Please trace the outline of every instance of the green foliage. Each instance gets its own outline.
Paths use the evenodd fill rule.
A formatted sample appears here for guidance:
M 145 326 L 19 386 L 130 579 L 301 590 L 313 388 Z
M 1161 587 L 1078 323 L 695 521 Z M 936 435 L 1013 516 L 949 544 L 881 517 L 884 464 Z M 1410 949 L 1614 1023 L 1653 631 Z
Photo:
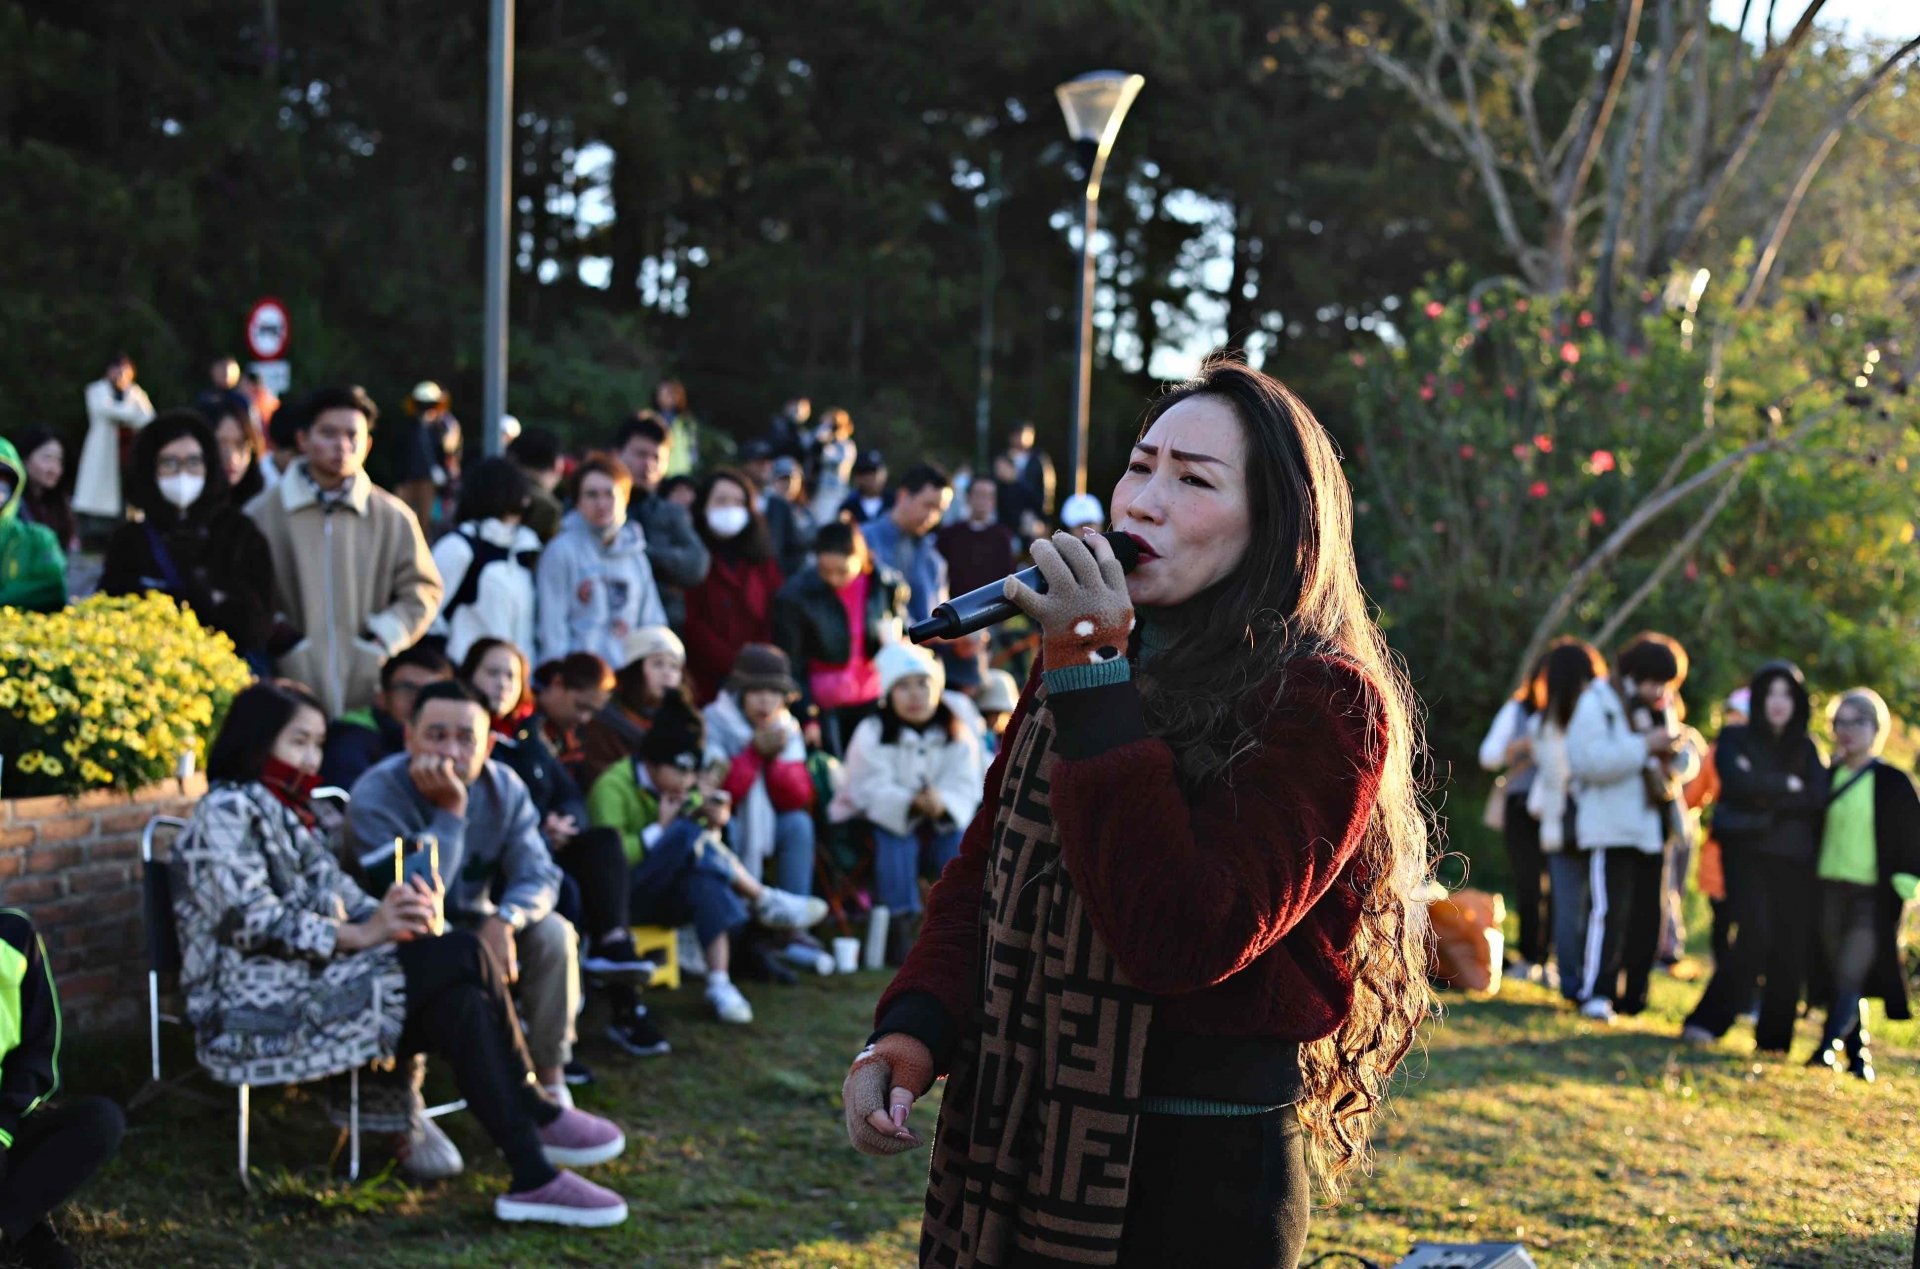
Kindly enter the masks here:
M 1354 355 L 1352 476 L 1365 578 L 1432 711 L 1435 743 L 1444 757 L 1465 761 L 1493 703 L 1511 688 L 1515 658 L 1571 572 L 1658 488 L 1675 463 L 1681 480 L 1753 442 L 1794 432 L 1796 448 L 1754 458 L 1736 496 L 1621 632 L 1663 628 L 1688 645 L 1697 667 L 1686 692 L 1699 713 L 1772 655 L 1799 659 L 1816 687 L 1830 691 L 1867 681 L 1909 710 L 1920 706 L 1920 672 L 1907 649 L 1920 614 L 1920 591 L 1910 579 L 1915 409 L 1895 363 L 1912 350 L 1896 337 L 1885 283 L 1817 274 L 1789 286 L 1779 302 L 1733 321 L 1707 432 L 1702 416 L 1716 311 L 1708 306 L 1689 350 L 1679 314 L 1648 319 L 1631 347 L 1603 339 L 1584 310 L 1553 311 L 1536 299 L 1498 287 L 1469 296 L 1461 272 L 1414 297 L 1401 344 Z M 1719 487 L 1712 483 L 1652 522 L 1582 594 L 1566 632 L 1590 636 L 1665 558 Z

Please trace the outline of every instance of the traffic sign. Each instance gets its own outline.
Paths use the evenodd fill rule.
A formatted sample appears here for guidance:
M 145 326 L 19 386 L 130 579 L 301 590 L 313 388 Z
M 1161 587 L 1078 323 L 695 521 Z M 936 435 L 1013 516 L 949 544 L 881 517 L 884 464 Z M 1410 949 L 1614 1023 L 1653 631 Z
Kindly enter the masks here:
M 267 297 L 258 300 L 248 314 L 246 325 L 246 338 L 249 349 L 256 359 L 262 361 L 275 361 L 284 356 L 290 342 L 290 321 L 285 307 L 277 298 Z
M 277 397 L 285 397 L 290 387 L 290 364 L 284 360 L 250 362 L 248 367 L 260 380 L 263 385 Z

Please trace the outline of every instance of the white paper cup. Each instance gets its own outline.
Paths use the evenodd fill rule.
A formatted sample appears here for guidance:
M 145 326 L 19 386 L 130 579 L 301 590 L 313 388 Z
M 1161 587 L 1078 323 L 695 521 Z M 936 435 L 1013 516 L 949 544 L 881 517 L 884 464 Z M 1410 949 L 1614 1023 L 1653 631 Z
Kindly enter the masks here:
M 841 973 L 853 973 L 858 969 L 861 949 L 861 940 L 850 937 L 837 937 L 832 940 L 833 955 L 837 971 Z

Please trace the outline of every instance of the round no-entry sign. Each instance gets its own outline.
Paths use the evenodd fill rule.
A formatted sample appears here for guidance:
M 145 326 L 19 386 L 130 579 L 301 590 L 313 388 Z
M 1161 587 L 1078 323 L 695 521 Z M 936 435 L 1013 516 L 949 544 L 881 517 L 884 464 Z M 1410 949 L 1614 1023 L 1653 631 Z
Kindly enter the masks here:
M 278 360 L 284 356 L 290 342 L 290 322 L 285 306 L 276 298 L 266 297 L 256 302 L 248 315 L 246 325 L 246 339 L 249 349 L 255 358 L 264 361 Z

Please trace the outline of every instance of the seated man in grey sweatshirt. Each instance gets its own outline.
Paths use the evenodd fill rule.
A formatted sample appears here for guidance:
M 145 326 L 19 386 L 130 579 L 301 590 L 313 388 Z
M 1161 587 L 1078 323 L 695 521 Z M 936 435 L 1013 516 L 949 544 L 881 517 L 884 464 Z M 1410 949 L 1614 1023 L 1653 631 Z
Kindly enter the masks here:
M 390 876 L 397 839 L 431 832 L 438 840 L 439 870 L 446 889 L 446 917 L 453 926 L 474 929 L 500 962 L 510 983 L 518 982 L 529 1049 L 540 1083 L 552 1098 L 568 1106 L 563 1070 L 571 1055 L 581 991 L 575 930 L 554 908 L 562 875 L 545 844 L 528 789 L 514 771 L 489 759 L 493 741 L 488 708 L 472 687 L 455 679 L 428 684 L 416 694 L 406 732 L 406 749 L 371 766 L 352 786 L 347 840 L 371 877 Z M 430 860 L 423 850 L 406 859 L 408 875 L 427 870 Z

